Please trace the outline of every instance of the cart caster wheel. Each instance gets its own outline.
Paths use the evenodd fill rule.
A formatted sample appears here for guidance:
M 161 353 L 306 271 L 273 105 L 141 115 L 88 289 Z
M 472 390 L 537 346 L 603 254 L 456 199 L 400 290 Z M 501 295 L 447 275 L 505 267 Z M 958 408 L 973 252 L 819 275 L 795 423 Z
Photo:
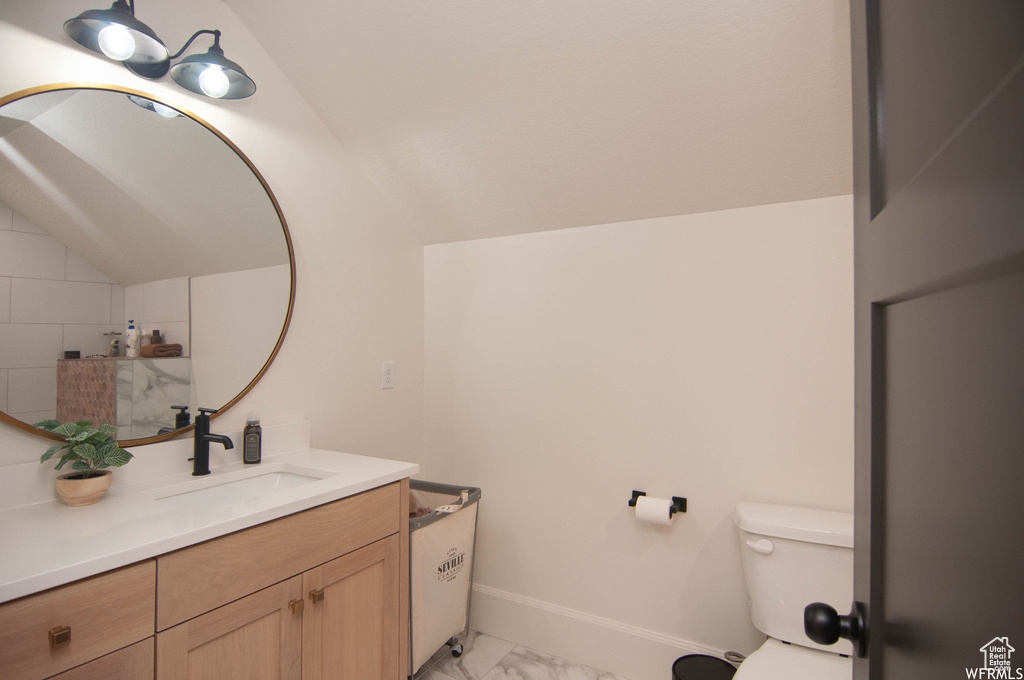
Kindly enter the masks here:
M 460 657 L 463 653 L 463 646 L 461 643 L 452 647 L 451 652 L 452 656 L 456 658 Z

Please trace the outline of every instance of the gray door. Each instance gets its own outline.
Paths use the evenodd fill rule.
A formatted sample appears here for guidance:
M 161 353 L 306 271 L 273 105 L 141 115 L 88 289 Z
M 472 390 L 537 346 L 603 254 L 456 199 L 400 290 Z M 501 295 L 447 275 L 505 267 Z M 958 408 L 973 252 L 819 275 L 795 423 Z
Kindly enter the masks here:
M 897 680 L 979 677 L 1021 678 L 1024 664 L 1024 0 L 852 0 L 856 263 L 856 599 L 865 605 L 869 640 L 865 657 L 855 660 L 855 678 Z M 977 673 L 988 661 L 1000 674 Z

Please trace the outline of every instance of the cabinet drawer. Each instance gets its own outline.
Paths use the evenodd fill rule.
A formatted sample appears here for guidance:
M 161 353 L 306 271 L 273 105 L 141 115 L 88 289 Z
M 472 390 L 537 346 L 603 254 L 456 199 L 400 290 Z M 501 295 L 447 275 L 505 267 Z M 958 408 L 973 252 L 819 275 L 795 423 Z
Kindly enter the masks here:
M 127 646 L 154 635 L 155 562 L 150 560 L 0 605 L 0 666 L 4 680 L 36 680 L 50 676 Z M 69 627 L 69 640 L 60 645 L 56 639 L 51 643 L 51 630 Z
M 152 680 L 154 676 L 155 648 L 154 638 L 150 637 L 131 646 L 72 669 L 50 679 L 51 680 Z
M 161 631 L 399 531 L 401 527 L 400 482 L 388 485 L 158 557 L 157 602 L 157 630 Z

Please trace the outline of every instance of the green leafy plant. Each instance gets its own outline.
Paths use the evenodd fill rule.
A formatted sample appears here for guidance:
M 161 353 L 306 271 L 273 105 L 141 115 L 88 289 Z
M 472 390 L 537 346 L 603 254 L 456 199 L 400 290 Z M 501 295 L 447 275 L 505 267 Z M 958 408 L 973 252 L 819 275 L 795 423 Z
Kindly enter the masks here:
M 102 424 L 96 427 L 90 421 L 83 421 L 62 423 L 56 420 L 44 420 L 33 424 L 36 427 L 64 437 L 66 444 L 50 447 L 40 458 L 41 463 L 45 462 L 62 450 L 68 450 L 59 458 L 55 470 L 61 470 L 66 464 L 71 463 L 71 469 L 82 472 L 84 477 L 89 477 L 105 468 L 123 466 L 133 458 L 132 454 L 118 446 L 116 439 L 117 427 L 109 424 Z

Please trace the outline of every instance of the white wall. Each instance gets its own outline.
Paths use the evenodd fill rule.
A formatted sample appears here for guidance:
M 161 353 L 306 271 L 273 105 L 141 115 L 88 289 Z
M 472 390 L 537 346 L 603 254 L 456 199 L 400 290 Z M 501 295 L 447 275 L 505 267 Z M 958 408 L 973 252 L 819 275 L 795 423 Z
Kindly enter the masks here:
M 233 13 L 223 3 L 191 0 L 140 3 L 139 16 L 175 50 L 198 28 L 220 28 L 226 56 L 242 64 L 260 87 L 254 97 L 239 101 L 213 101 L 191 94 L 167 79 L 155 83 L 135 77 L 122 66 L 75 45 L 62 31 L 63 22 L 89 8 L 74 0 L 54 0 L 43 3 L 15 0 L 0 8 L 0 96 L 46 83 L 81 82 L 115 83 L 154 94 L 197 114 L 230 137 L 260 170 L 277 197 L 291 230 L 297 269 L 297 294 L 290 332 L 274 365 L 248 396 L 213 424 L 217 431 L 242 428 L 247 407 L 259 408 L 264 425 L 310 418 L 314 446 L 419 462 L 422 445 L 422 248 L 407 219 L 383 201 L 342 148 Z M 34 460 L 48 443 L 0 422 L 0 464 Z M 395 360 L 400 378 L 395 390 L 379 390 L 380 361 Z M 194 50 L 205 51 L 210 43 L 201 37 Z
M 190 356 L 190 277 L 178 277 L 126 286 L 124 290 L 125 303 L 123 316 L 126 329 L 129 321 L 133 321 L 140 334 L 150 334 L 155 330 L 159 330 L 164 343 L 182 344 L 182 356 Z M 120 352 L 124 355 L 126 338 L 122 335 Z
M 289 269 L 285 264 L 277 266 L 191 278 L 192 361 L 191 402 L 193 413 L 199 407 L 219 407 L 234 398 L 262 368 L 277 342 L 287 308 L 290 286 Z M 231 338 L 231 342 L 224 342 L 224 338 Z
M 852 202 L 849 196 L 432 246 L 425 248 L 426 448 L 423 478 L 482 487 L 474 608 L 475 628 L 633 678 L 664 677 L 672 657 L 690 650 L 751 652 L 764 638 L 749 624 L 733 510 L 738 501 L 764 501 L 850 511 L 853 503 L 853 289 Z M 626 505 L 633 488 L 657 497 L 686 496 L 690 509 L 669 528 L 639 523 Z
M 0 202 L 0 410 L 28 423 L 56 417 L 56 364 L 66 350 L 78 350 L 81 357 L 106 353 L 109 341 L 102 333 L 121 329 L 124 289 L 71 249 L 66 247 L 25 217 Z

